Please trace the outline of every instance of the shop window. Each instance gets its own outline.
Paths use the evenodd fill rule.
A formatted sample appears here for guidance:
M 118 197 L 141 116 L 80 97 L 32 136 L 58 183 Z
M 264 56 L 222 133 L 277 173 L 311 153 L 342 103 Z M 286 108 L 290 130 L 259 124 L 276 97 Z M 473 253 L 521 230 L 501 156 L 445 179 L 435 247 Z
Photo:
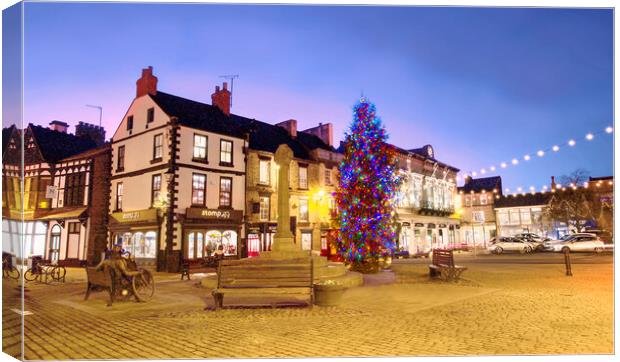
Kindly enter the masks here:
M 163 156 L 163 134 L 159 134 L 154 136 L 153 145 L 153 160 L 161 160 Z
M 248 257 L 255 257 L 259 255 L 260 251 L 260 239 L 258 234 L 251 233 L 253 234 L 248 234 L 247 238 L 248 240 Z
M 400 239 L 400 248 L 404 250 L 409 250 L 409 246 L 411 235 L 411 231 L 409 227 L 404 226 L 401 230 Z
M 206 246 L 208 250 L 212 253 L 222 247 L 225 255 L 237 255 L 237 234 L 235 231 L 229 230 L 221 232 L 217 230 L 211 230 L 206 232 Z
M 121 211 L 122 209 L 123 189 L 123 184 L 124 183 L 121 182 L 117 183 L 116 192 L 116 209 L 117 211 Z
M 207 150 L 208 140 L 207 136 L 199 135 L 194 133 L 193 160 L 205 162 L 207 161 Z
M 130 252 L 133 257 L 140 258 L 156 258 L 157 234 L 155 231 L 149 231 L 145 233 L 141 232 L 130 233 L 128 232 L 121 235 L 117 236 L 117 242 L 121 241 L 123 250 Z
M 260 159 L 259 162 L 259 183 L 265 185 L 269 185 L 270 181 L 270 165 L 271 161 L 266 159 Z
M 199 259 L 204 257 L 202 256 L 208 256 L 210 251 L 206 248 L 204 243 L 205 239 L 204 233 L 200 232 L 190 232 L 188 235 L 188 248 L 186 257 L 190 259 Z
M 261 221 L 265 221 L 269 220 L 270 206 L 270 199 L 268 196 L 267 196 L 260 197 L 259 220 L 260 219 Z
M 299 221 L 302 222 L 308 222 L 309 220 L 309 215 L 308 200 L 306 199 L 299 199 Z
M 327 250 L 327 235 L 326 233 L 322 233 L 321 236 L 321 250 Z
M 220 180 L 220 207 L 231 207 L 232 203 L 231 201 L 232 189 L 232 178 L 228 177 L 221 177 Z
M 203 206 L 205 205 L 206 183 L 206 175 L 200 174 L 195 174 L 195 172 L 192 176 L 192 205 L 198 205 Z
M 125 150 L 125 146 L 120 146 L 118 147 L 117 156 L 117 172 L 123 171 L 124 169 Z
M 302 250 L 311 250 L 312 248 L 312 234 L 308 232 L 302 232 L 301 235 L 301 244 Z
M 299 189 L 308 189 L 308 179 L 307 181 L 308 170 L 307 166 L 299 165 L 298 172 L 299 179 L 298 180 L 298 185 Z
M 220 143 L 220 165 L 227 166 L 232 166 L 232 154 L 233 142 L 231 141 L 225 140 L 221 140 Z

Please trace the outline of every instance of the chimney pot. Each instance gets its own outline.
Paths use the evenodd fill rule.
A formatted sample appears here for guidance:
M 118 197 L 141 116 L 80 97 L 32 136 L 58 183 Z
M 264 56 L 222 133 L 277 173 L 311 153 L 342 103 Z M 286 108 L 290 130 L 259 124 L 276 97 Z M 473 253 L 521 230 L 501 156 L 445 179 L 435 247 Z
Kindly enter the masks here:
M 227 89 L 227 83 L 223 83 L 223 90 L 218 86 L 215 87 L 215 92 L 211 95 L 212 101 L 212 105 L 218 107 L 222 112 L 228 116 L 230 115 L 230 101 L 231 93 Z

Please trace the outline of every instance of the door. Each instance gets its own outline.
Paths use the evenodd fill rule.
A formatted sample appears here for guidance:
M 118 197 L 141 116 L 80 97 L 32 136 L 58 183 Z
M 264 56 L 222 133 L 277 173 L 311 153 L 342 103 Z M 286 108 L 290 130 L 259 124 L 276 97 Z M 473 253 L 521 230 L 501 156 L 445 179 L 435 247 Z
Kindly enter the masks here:
M 67 225 L 67 229 L 68 233 L 67 238 L 67 249 L 65 259 L 79 259 L 80 240 L 80 236 L 81 222 L 69 222 Z
M 312 248 L 312 235 L 313 234 L 304 232 L 302 233 L 301 234 L 301 242 L 302 250 L 311 250 Z
M 49 248 L 49 258 L 52 263 L 57 262 L 59 259 L 60 248 L 61 232 L 61 227 L 58 225 L 53 225 L 51 232 L 51 236 Z

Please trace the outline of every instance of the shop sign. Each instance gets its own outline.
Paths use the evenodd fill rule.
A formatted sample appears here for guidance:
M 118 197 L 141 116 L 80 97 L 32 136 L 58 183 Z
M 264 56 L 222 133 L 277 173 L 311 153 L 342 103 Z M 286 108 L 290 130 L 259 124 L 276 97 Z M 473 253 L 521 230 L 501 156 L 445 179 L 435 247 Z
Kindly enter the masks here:
M 48 185 L 46 188 L 46 194 L 45 198 L 50 199 L 54 198 L 56 196 L 57 188 L 56 186 L 52 185 Z
M 224 210 L 218 209 L 196 208 L 187 208 L 186 213 L 186 217 L 192 219 L 224 220 L 237 221 L 241 222 L 242 216 L 242 211 L 238 210 Z
M 157 222 L 157 209 L 146 209 L 144 210 L 140 210 L 124 212 L 116 212 L 111 215 L 113 219 L 117 222 L 122 223 L 145 222 Z

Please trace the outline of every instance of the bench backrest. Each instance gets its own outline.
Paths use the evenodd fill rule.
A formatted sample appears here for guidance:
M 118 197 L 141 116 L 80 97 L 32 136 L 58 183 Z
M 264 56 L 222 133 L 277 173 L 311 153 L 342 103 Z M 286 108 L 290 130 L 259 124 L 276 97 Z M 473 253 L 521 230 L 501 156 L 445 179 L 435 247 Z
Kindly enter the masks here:
M 454 266 L 453 252 L 452 250 L 440 249 L 434 249 L 432 253 L 432 264 L 437 265 L 446 265 L 452 267 Z
M 295 288 L 312 288 L 313 282 L 313 273 L 312 258 L 303 258 L 301 259 L 277 260 L 250 260 L 246 259 L 238 260 L 221 260 L 218 266 L 218 288 L 276 288 L 280 287 Z
M 94 267 L 87 267 L 86 270 L 88 283 L 93 285 L 97 285 L 107 287 L 111 287 L 112 283 L 113 277 L 111 272 L 106 265 L 103 270 L 98 270 Z

